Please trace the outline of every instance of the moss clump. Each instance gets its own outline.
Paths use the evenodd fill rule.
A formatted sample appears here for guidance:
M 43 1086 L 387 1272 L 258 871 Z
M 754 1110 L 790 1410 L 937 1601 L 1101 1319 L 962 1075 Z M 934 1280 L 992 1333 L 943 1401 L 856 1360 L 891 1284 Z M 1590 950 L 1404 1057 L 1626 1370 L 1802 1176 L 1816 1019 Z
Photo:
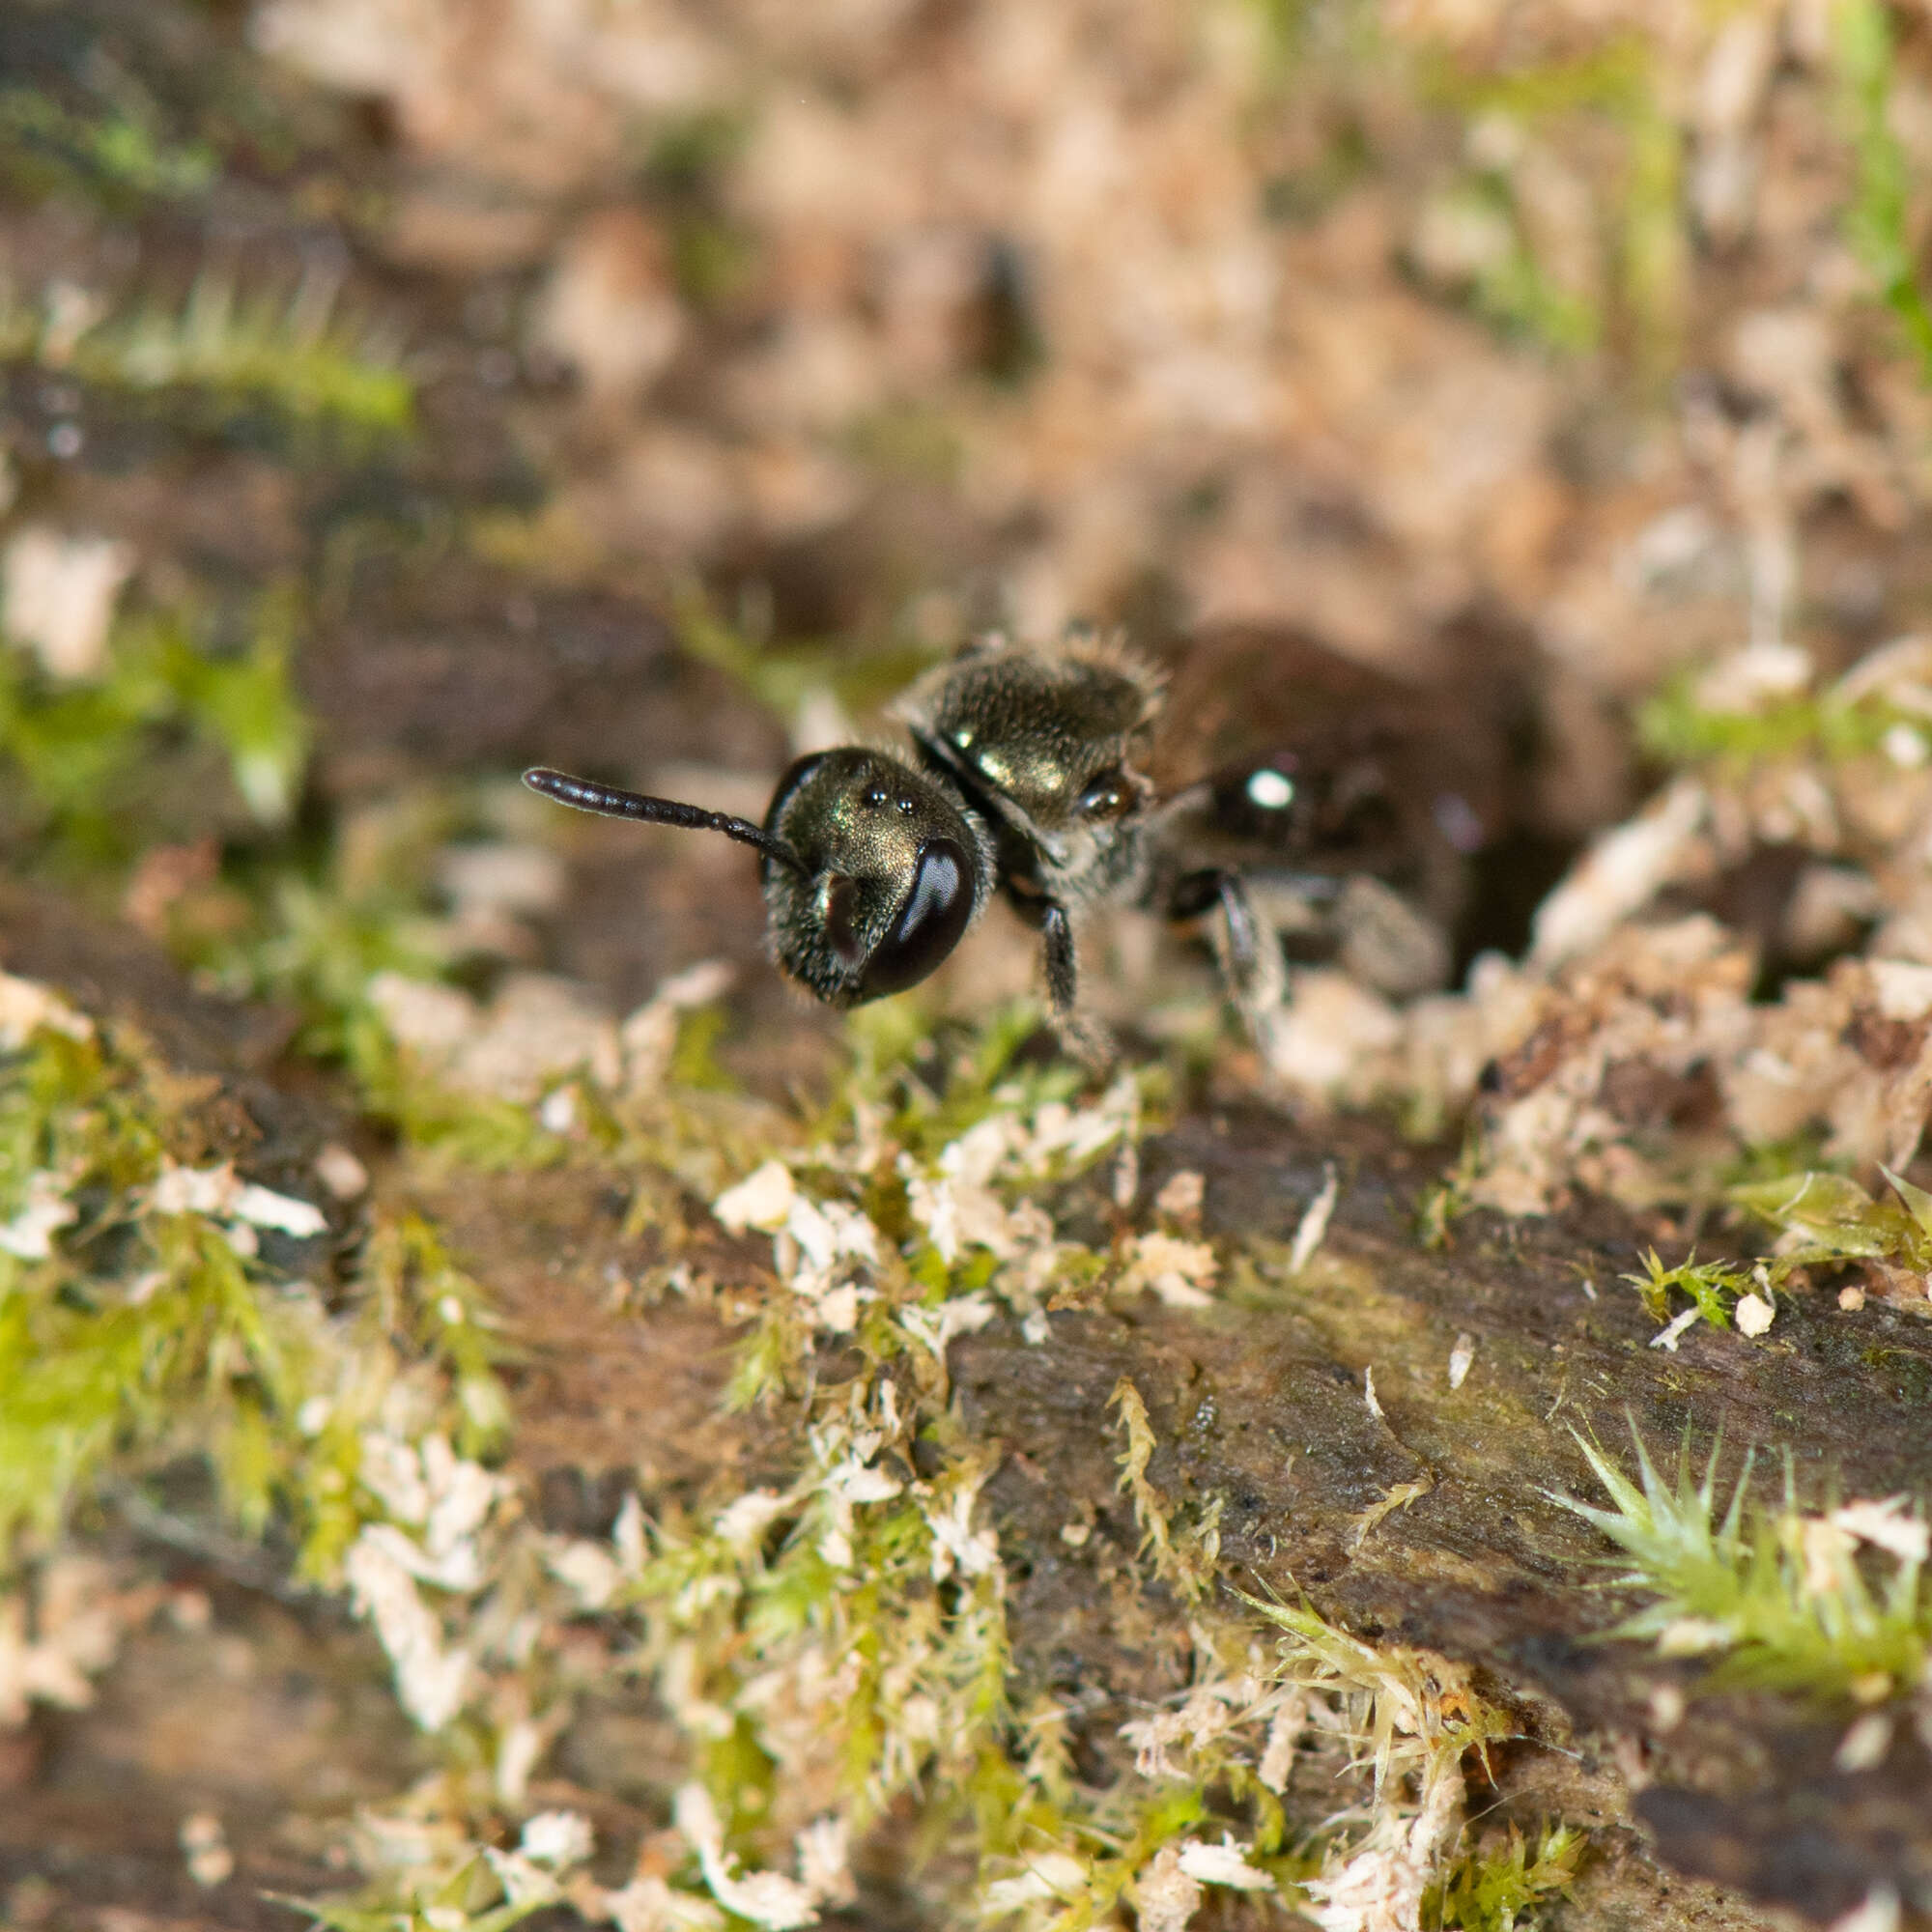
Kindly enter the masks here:
M 1616 1626 L 1614 1635 L 1652 1642 L 1664 1657 L 1710 1656 L 1719 1660 L 1719 1680 L 1796 1691 L 1813 1699 L 1875 1703 L 1907 1693 L 1920 1682 L 1932 1634 L 1932 1604 L 1921 1584 L 1929 1546 L 1926 1524 L 1899 1499 L 1848 1504 L 1816 1516 L 1800 1512 L 1788 1475 L 1782 1507 L 1769 1512 L 1748 1507 L 1749 1459 L 1720 1512 L 1717 1492 L 1718 1450 L 1714 1449 L 1700 1477 L 1691 1471 L 1687 1445 L 1672 1480 L 1662 1475 L 1637 1441 L 1638 1480 L 1634 1482 L 1593 1442 L 1577 1439 L 1611 1501 L 1607 1509 L 1564 1496 L 1555 1498 L 1599 1527 L 1632 1560 L 1613 1584 L 1652 1593 L 1654 1600 Z M 1867 1565 L 1886 1572 L 1874 1581 Z
M 1814 757 L 1832 764 L 1880 753 L 1889 730 L 1914 723 L 1907 714 L 1873 694 L 1847 700 L 1829 692 L 1775 698 L 1750 709 L 1713 709 L 1701 703 L 1697 696 L 1700 674 L 1694 669 L 1676 674 L 1639 707 L 1636 719 L 1638 741 L 1646 753 L 1664 765 L 1685 766 L 1714 763 L 1738 772 L 1770 761 Z
M 1733 1186 L 1726 1198 L 1780 1233 L 1782 1252 L 1771 1265 L 1777 1276 L 1799 1267 L 1868 1261 L 1888 1262 L 1920 1271 L 1932 1268 L 1932 1194 L 1888 1170 L 1882 1170 L 1893 1192 L 1892 1198 L 1875 1198 L 1848 1176 L 1824 1170 L 1809 1170 Z
M 0 757 L 18 769 L 26 797 L 14 806 L 25 832 L 58 869 L 120 866 L 158 831 L 153 802 L 155 770 L 182 746 L 213 752 L 227 763 L 240 801 L 257 824 L 278 827 L 293 810 L 311 734 L 289 677 L 294 611 L 286 594 L 260 599 L 242 648 L 224 651 L 198 636 L 193 619 L 180 611 L 152 611 L 118 625 L 99 673 L 74 680 L 54 682 L 17 650 L 0 650 Z
M 1879 0 L 1845 0 L 1833 11 L 1838 63 L 1857 172 L 1854 195 L 1843 215 L 1846 237 L 1874 278 L 1920 366 L 1921 380 L 1932 381 L 1932 314 L 1918 279 L 1918 251 L 1912 242 L 1909 216 L 1911 178 L 1907 160 L 1889 117 L 1894 86 L 1893 45 L 1889 15 Z
M 1122 1727 L 1135 1770 L 1106 1778 L 1075 1773 L 1069 1709 L 1048 1692 L 1017 1700 L 1008 1627 L 1006 1555 L 977 1503 L 997 1460 L 963 1431 L 950 1397 L 946 1343 L 1010 1311 L 1028 1333 L 1048 1297 L 1092 1295 L 1118 1263 L 1060 1235 L 1042 1204 L 1067 1179 L 1132 1145 L 1141 1108 L 1131 1082 L 1084 1104 L 1069 1069 L 1016 1058 L 1037 1016 L 1015 1009 L 947 1061 L 902 1054 L 913 1034 L 903 1013 L 866 1016 L 849 1089 L 807 1147 L 759 1166 L 714 1204 L 725 1227 L 772 1236 L 777 1285 L 757 1312 L 728 1400 L 800 1407 L 805 1435 L 790 1477 L 739 1494 L 669 1505 L 612 1533 L 611 1606 L 637 1628 L 632 1662 L 647 1671 L 691 1748 L 692 1779 L 675 1804 L 686 1861 L 664 1874 L 661 1913 L 696 1918 L 709 1906 L 766 1925 L 794 1924 L 839 1897 L 844 1850 L 883 1817 L 907 1811 L 936 1902 L 1006 1922 L 1075 1932 L 1132 1903 L 1146 1922 L 1178 1924 L 1212 1887 L 1293 1902 L 1376 1882 L 1382 1862 L 1412 1876 L 1415 1895 L 1461 1833 L 1463 1759 L 1509 1727 L 1447 1660 L 1357 1641 L 1303 1607 L 1258 1602 L 1233 1612 L 1213 1595 L 1219 1505 L 1211 1497 L 1183 1520 L 1149 1477 L 1154 1425 L 1131 1381 L 1118 1387 L 1121 1482 L 1143 1532 L 1141 1587 L 1169 1600 L 1191 1655 L 1188 1689 Z M 1459 1881 L 1498 1900 L 1491 1919 L 1557 1885 L 1556 1854 Z M 1319 1804 L 1289 1793 L 1295 1762 L 1319 1757 Z M 1333 1776 L 1353 1780 L 1362 1808 L 1335 1819 Z
M 1537 1906 L 1554 1902 L 1574 1884 L 1588 1847 L 1584 1833 L 1560 1823 L 1542 1830 L 1533 1848 L 1513 1825 L 1500 1841 L 1484 1844 L 1458 1861 L 1425 1897 L 1421 1918 L 1424 1932 L 1513 1932 L 1532 1922 L 1523 1916 Z
M 1665 1268 L 1654 1247 L 1645 1254 L 1643 1272 L 1624 1275 L 1623 1279 L 1635 1287 L 1648 1312 L 1661 1322 L 1672 1319 L 1670 1299 L 1673 1291 L 1688 1296 L 1697 1314 L 1716 1328 L 1729 1328 L 1739 1297 L 1753 1293 L 1755 1285 L 1751 1269 L 1724 1262 L 1697 1263 L 1694 1256 L 1673 1267 Z
M 313 1294 L 262 1264 L 251 1208 L 320 1233 L 322 1217 L 301 1204 L 244 1200 L 223 1169 L 208 1169 L 201 1185 L 177 1161 L 197 1140 L 182 1093 L 135 1044 L 42 1025 L 0 1063 L 0 1216 L 8 1217 L 0 1256 L 0 1371 L 9 1394 L 0 1410 L 0 1541 L 9 1544 L 22 1526 L 51 1534 L 113 1459 L 133 1464 L 192 1446 L 212 1453 L 231 1511 L 254 1531 L 264 1526 L 313 1368 L 320 1316 Z
M 149 200 L 180 200 L 198 196 L 213 185 L 218 169 L 213 152 L 200 142 L 179 144 L 168 141 L 148 118 L 122 108 L 98 114 L 76 113 L 39 89 L 15 86 L 0 89 L 0 175 L 18 192 L 38 196 L 60 190 L 77 190 L 114 206 Z
M 413 424 L 414 385 L 392 348 L 336 315 L 336 285 L 311 279 L 293 292 L 242 293 L 231 279 L 212 271 L 202 274 L 180 308 L 151 304 L 95 321 L 77 330 L 38 315 L 12 298 L 0 298 L 0 358 L 37 360 L 102 389 L 134 395 L 175 395 L 225 413 L 241 409 L 266 409 L 294 428 L 326 427 L 360 436 L 401 436 Z

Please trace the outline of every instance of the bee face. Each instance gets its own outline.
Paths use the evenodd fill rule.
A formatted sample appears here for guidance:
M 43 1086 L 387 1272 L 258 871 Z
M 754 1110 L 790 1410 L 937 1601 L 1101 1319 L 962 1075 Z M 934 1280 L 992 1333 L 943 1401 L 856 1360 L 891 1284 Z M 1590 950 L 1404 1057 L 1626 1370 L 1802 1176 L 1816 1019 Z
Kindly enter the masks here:
M 864 748 L 845 748 L 801 757 L 782 777 L 762 825 L 675 801 L 618 790 L 544 767 L 524 774 L 528 786 L 561 803 L 599 814 L 719 833 L 760 851 L 772 952 L 780 966 L 826 1003 L 843 1009 L 902 990 L 927 977 L 951 952 L 988 896 L 994 863 L 993 842 L 980 818 L 943 782 L 923 776 L 888 753 Z
M 903 990 L 925 978 L 952 952 L 987 895 L 991 859 L 983 832 L 956 800 L 895 757 L 863 748 L 845 748 L 802 757 L 781 778 L 763 830 L 798 856 L 796 867 L 767 857 L 762 883 L 770 918 L 772 949 L 781 967 L 828 1003 L 842 1009 Z
M 916 688 L 902 709 L 930 769 L 952 779 L 996 828 L 1001 871 L 1009 886 L 1067 901 L 1084 901 L 1115 891 L 1139 868 L 1140 826 L 1151 800 L 1151 786 L 1136 767 L 1160 699 L 1156 679 L 1117 647 L 1078 639 L 1052 650 L 1020 650 L 995 638 L 971 647 Z

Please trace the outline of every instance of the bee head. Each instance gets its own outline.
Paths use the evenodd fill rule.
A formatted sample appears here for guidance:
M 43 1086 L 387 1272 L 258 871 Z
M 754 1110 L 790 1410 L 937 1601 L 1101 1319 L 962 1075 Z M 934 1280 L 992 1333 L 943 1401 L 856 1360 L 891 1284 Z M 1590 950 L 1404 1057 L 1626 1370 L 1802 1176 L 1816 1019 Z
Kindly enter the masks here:
M 796 867 L 768 858 L 762 870 L 773 950 L 781 967 L 829 1004 L 846 1008 L 902 990 L 924 979 L 952 952 L 985 897 L 990 867 L 981 832 L 966 811 L 940 787 L 892 755 L 863 748 L 845 748 L 803 756 L 781 778 L 762 829 L 797 857 Z

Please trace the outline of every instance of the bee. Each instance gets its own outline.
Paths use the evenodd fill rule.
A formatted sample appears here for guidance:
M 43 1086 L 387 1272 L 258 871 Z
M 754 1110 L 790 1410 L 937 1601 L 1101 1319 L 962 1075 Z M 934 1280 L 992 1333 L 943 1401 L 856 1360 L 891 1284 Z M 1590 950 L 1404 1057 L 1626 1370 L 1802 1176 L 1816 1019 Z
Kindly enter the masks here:
M 904 990 L 933 973 L 998 895 L 1039 935 L 1050 1016 L 1077 1057 L 1101 1064 L 1111 1051 L 1103 1030 L 1080 1011 L 1077 923 L 1098 903 L 1138 906 L 1180 923 L 1207 921 L 1233 1000 L 1253 1025 L 1283 998 L 1285 960 L 1273 924 L 1260 919 L 1240 867 L 1218 858 L 1205 864 L 1190 850 L 1226 819 L 1224 776 L 1161 797 L 1147 769 L 1164 695 L 1164 675 L 1119 642 L 1077 632 L 1056 646 L 1020 646 L 996 634 L 974 641 L 914 685 L 895 710 L 909 743 L 904 752 L 852 746 L 804 755 L 781 776 L 762 824 L 537 768 L 524 775 L 530 787 L 567 806 L 603 814 L 720 833 L 759 852 L 771 951 L 781 969 L 828 1005 L 843 1009 Z M 1317 815 L 1297 832 L 1270 888 L 1318 908 L 1342 897 L 1335 878 L 1307 864 L 1324 834 L 1321 786 L 1309 786 Z M 1279 808 L 1296 793 L 1295 781 L 1272 767 L 1259 790 L 1251 774 L 1243 797 Z
M 1445 639 L 1454 678 L 1413 683 L 1346 658 L 1303 633 L 1282 625 L 1228 624 L 1194 638 L 1170 681 L 1158 780 L 1178 783 L 1163 830 L 1168 847 L 1195 864 L 1238 867 L 1261 921 L 1279 933 L 1292 961 L 1339 963 L 1358 981 L 1398 999 L 1440 986 L 1451 974 L 1457 938 L 1480 932 L 1486 944 L 1520 943 L 1512 909 L 1497 902 L 1526 866 L 1544 885 L 1554 881 L 1544 855 L 1526 855 L 1516 833 L 1543 734 L 1531 671 L 1513 655 L 1514 639 L 1463 634 Z

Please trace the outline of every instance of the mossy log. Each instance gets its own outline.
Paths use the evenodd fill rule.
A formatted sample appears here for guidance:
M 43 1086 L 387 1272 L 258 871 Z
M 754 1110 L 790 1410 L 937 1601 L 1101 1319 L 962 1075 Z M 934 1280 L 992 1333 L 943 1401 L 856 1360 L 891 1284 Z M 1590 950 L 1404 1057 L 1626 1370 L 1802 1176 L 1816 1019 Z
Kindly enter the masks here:
M 1787 1693 L 1711 1688 L 1706 1664 L 1604 1637 L 1622 1612 L 1608 1546 L 1560 1497 L 1600 1498 L 1578 1436 L 1629 1463 L 1633 1430 L 1661 1463 L 1720 1441 L 1728 1466 L 1751 1447 L 1787 1457 L 1804 1501 L 1932 1489 L 1932 1440 L 1918 1424 L 1932 1365 L 1932 1331 L 1891 1304 L 1847 1312 L 1822 1297 L 1790 1299 L 1760 1342 L 1696 1325 L 1668 1352 L 1621 1273 L 1635 1264 L 1640 1231 L 1619 1210 L 1591 1206 L 1531 1223 L 1472 1212 L 1430 1249 L 1417 1207 L 1440 1161 L 1362 1123 L 1306 1125 L 1253 1108 L 1189 1114 L 1142 1146 L 1141 1194 L 1184 1169 L 1205 1177 L 1204 1227 L 1226 1259 L 1223 1298 L 1207 1310 L 1138 1302 L 1062 1309 L 1036 1344 L 1004 1319 L 951 1345 L 955 1413 L 998 1463 L 983 1497 L 1009 1575 L 1016 1690 L 1050 1690 L 1072 1712 L 1073 1758 L 1087 1777 L 1109 1776 L 1122 1720 L 1183 1684 L 1185 1610 L 1134 1565 L 1139 1530 L 1120 1485 L 1119 1426 L 1108 1405 L 1122 1378 L 1141 1393 L 1157 1440 L 1146 1476 L 1175 1513 L 1219 1504 L 1219 1572 L 1227 1587 L 1306 1601 L 1343 1629 L 1464 1661 L 1520 1734 L 1488 1758 L 1495 1804 L 1526 1824 L 1554 1813 L 1593 1825 L 1608 1853 L 1568 1909 L 1578 1923 L 1752 1923 L 1737 1892 L 1825 1920 L 1856 1904 L 1875 1879 L 1915 1899 L 1932 1868 L 1925 1747 L 1903 1726 L 1879 1763 L 1839 1769 L 1844 1712 Z M 96 1712 L 43 1724 L 12 1753 L 0 1867 L 79 1903 L 134 1905 L 211 1923 L 255 1922 L 257 1889 L 327 1889 L 329 1875 L 292 1854 L 289 1818 L 376 1785 L 415 1749 L 389 1709 L 373 1720 L 367 1687 L 381 1666 L 329 1603 L 295 1592 L 270 1559 L 109 1508 L 101 1538 L 142 1547 L 207 1581 L 217 1607 L 213 1634 L 141 1636 Z M 625 1307 L 609 1289 L 652 1258 L 653 1231 L 626 1236 L 629 1190 L 610 1173 L 570 1165 L 505 1175 L 391 1173 L 377 1179 L 433 1217 L 490 1294 L 517 1354 L 514 1464 L 528 1509 L 571 1533 L 600 1532 L 628 1485 L 650 1504 L 767 1479 L 784 1468 L 798 1421 L 779 1404 L 729 1416 L 720 1406 L 734 1333 L 715 1311 L 676 1298 Z M 343 1099 L 305 1070 L 298 1089 L 276 1081 L 274 1016 L 193 996 L 155 955 L 17 900 L 9 917 L 9 964 L 52 979 L 96 1011 L 137 1024 L 179 1064 L 223 1081 L 202 1105 L 246 1171 L 269 1173 L 349 1124 Z M 662 1789 L 668 1734 L 644 1698 L 590 1708 L 558 1761 L 617 1814 Z M 240 1876 L 187 1903 L 171 1832 L 149 1829 L 197 1792 L 225 1791 Z M 292 1727 L 305 1742 L 260 1763 L 182 1722 L 240 1653 L 220 1633 L 284 1663 L 218 1689 L 249 1723 Z M 706 1236 L 711 1272 L 753 1295 L 773 1285 L 757 1245 Z M 1122 1211 L 1100 1181 L 1081 1181 L 1056 1204 L 1063 1227 L 1102 1233 Z M 1321 1249 L 1294 1270 L 1290 1242 L 1332 1165 L 1338 1203 Z

